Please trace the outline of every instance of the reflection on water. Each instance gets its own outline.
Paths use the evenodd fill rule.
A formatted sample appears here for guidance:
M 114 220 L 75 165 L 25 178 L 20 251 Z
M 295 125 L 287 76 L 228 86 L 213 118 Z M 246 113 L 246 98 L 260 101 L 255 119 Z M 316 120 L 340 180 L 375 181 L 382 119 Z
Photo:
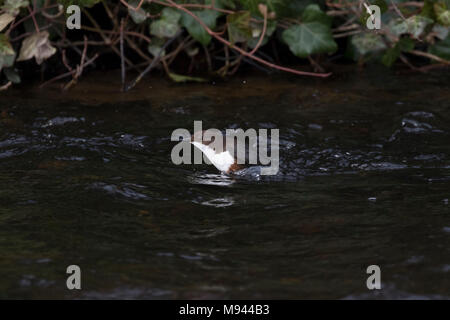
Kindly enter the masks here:
M 189 174 L 188 177 L 188 181 L 193 184 L 209 185 L 222 186 L 228 186 L 232 185 L 235 181 L 232 176 L 231 176 L 224 174 L 218 173 L 220 174 L 202 173 L 197 173 L 193 174 Z
M 201 202 L 202 205 L 217 207 L 218 208 L 231 206 L 235 203 L 234 202 L 233 198 L 217 198 L 210 200 Z
M 105 97 L 55 98 L 44 92 L 26 95 L 11 91 L 0 97 L 0 249 L 2 256 L 0 263 L 0 298 L 186 298 L 378 298 L 449 298 L 450 231 L 450 136 L 449 74 L 380 77 L 376 73 L 315 82 L 297 78 L 260 80 L 248 78 L 244 89 L 241 81 L 212 85 L 162 86 L 162 90 L 137 92 L 138 102 L 126 96 L 119 102 L 107 101 Z M 191 129 L 194 120 L 203 120 L 204 126 L 219 128 L 280 128 L 280 172 L 275 176 L 260 176 L 260 167 L 249 167 L 232 176 L 221 174 L 212 166 L 172 165 L 170 133 L 177 128 Z M 79 264 L 83 274 L 81 291 L 72 292 L 65 289 L 66 266 Z M 383 290 L 370 293 L 366 287 L 366 267 L 373 264 L 381 266 Z

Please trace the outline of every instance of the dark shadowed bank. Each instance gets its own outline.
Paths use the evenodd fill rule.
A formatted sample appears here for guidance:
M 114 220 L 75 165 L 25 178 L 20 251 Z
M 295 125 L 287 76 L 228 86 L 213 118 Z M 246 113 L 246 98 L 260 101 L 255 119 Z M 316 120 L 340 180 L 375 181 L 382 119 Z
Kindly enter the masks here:
M 285 72 L 307 77 L 328 77 L 337 63 L 354 63 L 360 67 L 368 63 L 378 63 L 391 67 L 398 62 L 417 72 L 426 73 L 432 69 L 446 67 L 450 62 L 450 0 L 402 1 L 344 1 L 270 0 L 200 0 L 196 1 L 162 0 L 101 1 L 97 0 L 72 1 L 32 0 L 1 0 L 0 5 L 0 83 L 2 91 L 24 80 L 39 79 L 42 85 L 62 80 L 64 89 L 70 88 L 91 69 L 122 69 L 120 76 L 124 89 L 129 89 L 152 69 L 158 69 L 174 82 L 201 81 L 235 75 L 238 70 L 259 69 L 269 73 L 276 71 Z M 376 6 L 380 14 L 380 29 L 373 29 L 378 17 L 376 11 L 369 6 Z M 78 7 L 80 11 L 80 30 L 66 28 L 77 23 Z

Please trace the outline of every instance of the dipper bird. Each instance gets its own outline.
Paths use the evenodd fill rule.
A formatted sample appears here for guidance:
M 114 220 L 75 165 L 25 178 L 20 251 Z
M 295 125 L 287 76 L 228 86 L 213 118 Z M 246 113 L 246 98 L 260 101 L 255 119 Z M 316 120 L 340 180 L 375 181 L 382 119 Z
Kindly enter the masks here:
M 240 170 L 244 168 L 244 167 L 238 164 L 237 159 L 226 147 L 226 135 L 221 136 L 223 149 L 222 147 L 221 151 L 220 148 L 216 148 L 217 143 L 215 143 L 215 136 L 212 136 L 210 140 L 205 140 L 203 136 L 204 131 L 201 131 L 193 134 L 191 138 L 187 140 L 189 142 L 201 151 L 216 168 L 222 172 L 228 174 L 233 173 Z

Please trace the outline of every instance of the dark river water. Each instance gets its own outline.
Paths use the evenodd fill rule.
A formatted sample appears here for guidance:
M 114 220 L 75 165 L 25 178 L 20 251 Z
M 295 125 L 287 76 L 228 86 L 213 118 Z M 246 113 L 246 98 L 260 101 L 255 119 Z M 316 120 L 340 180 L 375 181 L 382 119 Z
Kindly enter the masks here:
M 104 75 L 89 77 L 67 94 L 56 88 L 40 90 L 33 87 L 9 90 L 0 94 L 0 298 L 62 298 L 66 299 L 141 298 L 149 299 L 276 298 L 330 298 L 334 299 L 385 298 L 450 298 L 450 74 L 390 74 L 385 70 L 344 73 L 329 80 L 276 76 L 241 77 L 221 83 L 174 85 L 158 78 L 143 83 L 133 92 L 121 95 L 118 83 L 109 83 Z M 280 172 L 274 176 L 225 176 L 209 165 L 173 165 L 170 156 L 174 143 L 169 138 L 176 127 L 193 131 L 193 120 L 203 120 L 203 128 L 278 128 L 280 132 Z M 68 290 L 66 269 L 70 264 L 81 267 L 82 290 Z M 368 290 L 366 268 L 377 264 L 381 270 L 381 290 Z

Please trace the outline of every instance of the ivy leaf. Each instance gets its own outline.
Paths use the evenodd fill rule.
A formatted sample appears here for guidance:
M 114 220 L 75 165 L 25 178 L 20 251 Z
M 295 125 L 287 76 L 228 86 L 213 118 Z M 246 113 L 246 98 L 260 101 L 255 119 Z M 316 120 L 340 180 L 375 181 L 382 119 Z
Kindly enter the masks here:
M 446 38 L 450 31 L 450 28 L 442 26 L 443 25 L 435 24 L 431 32 L 435 34 L 435 36 L 441 40 L 443 40 Z
M 381 36 L 377 34 L 369 32 L 370 33 L 365 33 L 354 35 L 351 40 L 352 45 L 356 48 L 357 52 L 361 55 L 365 55 L 368 53 L 386 49 L 386 46 Z
M 449 61 L 450 61 L 450 36 L 447 36 L 447 38 L 441 41 L 437 42 L 432 46 L 429 48 L 429 52 L 440 57 Z
M 401 38 L 396 44 L 393 48 L 388 49 L 381 59 L 382 63 L 388 67 L 391 67 L 396 60 L 397 60 L 401 53 L 402 52 L 406 52 L 414 49 L 414 45 L 415 45 L 413 40 L 409 38 Z
M 3 71 L 5 75 L 8 80 L 15 84 L 19 84 L 21 81 L 20 77 L 16 70 L 14 68 L 10 67 L 11 68 L 5 68 Z
M 46 31 L 42 31 L 44 32 L 35 33 L 28 37 L 24 39 L 20 53 L 17 61 L 23 61 L 28 60 L 34 57 L 39 65 L 44 61 L 56 53 L 56 48 L 52 47 L 49 40 L 49 33 Z
M 14 51 L 8 39 L 5 34 L 0 34 L 0 54 L 5 55 L 14 55 Z
M 151 43 L 150 43 L 148 47 L 148 51 L 155 57 L 159 56 L 164 57 L 166 53 L 164 49 L 161 53 L 161 51 L 165 43 L 164 39 L 158 38 L 153 38 Z
M 0 15 L 0 32 L 10 23 L 16 18 L 14 16 L 9 14 L 10 13 L 5 13 Z
M 7 38 L 4 34 L 0 34 L 0 70 L 4 67 L 10 67 L 13 65 L 15 57 L 15 53 L 10 43 Z
M 282 37 L 284 41 L 288 44 L 291 51 L 297 56 L 303 58 L 307 57 L 312 54 L 323 53 L 331 53 L 337 51 L 337 45 L 332 36 L 330 27 L 331 25 L 331 21 L 317 4 L 310 4 L 304 9 L 302 16 L 302 24 L 292 26 L 283 32 Z
M 229 39 L 231 43 L 244 42 L 252 38 L 252 31 L 250 27 L 250 20 L 251 16 L 249 11 L 242 11 L 231 14 L 227 15 L 227 19 L 228 31 Z
M 400 52 L 397 46 L 392 47 L 394 48 L 389 48 L 383 56 L 381 60 L 384 65 L 388 67 L 391 67 L 395 62 L 398 58 L 400 54 Z
M 193 77 L 189 76 L 181 75 L 173 73 L 169 73 L 169 77 L 174 81 L 179 83 L 190 82 L 205 82 L 208 80 L 201 78 L 197 77 Z
M 315 4 L 311 4 L 306 7 L 302 15 L 302 22 L 319 22 L 325 25 L 330 26 L 332 21 L 331 17 L 329 16 L 324 12 L 320 9 L 319 5 Z
M 9 14 L 13 16 L 17 16 L 19 14 L 20 10 L 20 8 L 25 7 L 29 5 L 29 1 L 25 0 L 5 0 L 4 3 L 4 4 L 1 8 Z
M 150 26 L 150 30 L 151 34 L 161 38 L 165 37 L 170 38 L 174 37 L 178 32 L 180 28 L 179 22 L 181 15 L 178 10 L 168 7 L 163 9 L 162 13 L 162 17 L 158 20 L 152 22 Z
M 288 44 L 291 51 L 298 57 L 305 58 L 312 54 L 325 53 L 334 53 L 337 49 L 337 45 L 333 38 L 329 27 L 319 22 L 310 22 L 292 26 L 283 32 L 282 37 L 284 41 Z
M 434 9 L 436 16 L 437 21 L 444 26 L 450 26 L 450 10 L 447 10 L 447 8 L 445 4 L 443 3 L 435 3 L 434 5 Z
M 192 37 L 206 47 L 210 43 L 211 37 L 201 24 L 193 17 L 183 11 L 181 19 L 181 25 L 184 26 Z M 218 11 L 210 10 L 199 10 L 195 11 L 192 11 L 203 23 L 211 29 L 214 29 L 216 26 L 216 21 L 219 15 Z
M 146 13 L 142 7 L 137 10 L 134 10 L 130 8 L 128 8 L 128 12 L 132 19 L 136 24 L 140 24 L 144 22 L 147 18 L 147 17 Z M 139 0 L 131 0 L 129 3 L 130 6 L 136 9 L 140 2 Z
M 433 22 L 433 20 L 424 16 L 418 15 L 414 15 L 405 20 L 397 20 L 392 23 L 390 27 L 391 32 L 397 36 L 404 34 L 410 34 L 416 38 L 420 36 L 423 32 L 425 30 L 426 26 Z

